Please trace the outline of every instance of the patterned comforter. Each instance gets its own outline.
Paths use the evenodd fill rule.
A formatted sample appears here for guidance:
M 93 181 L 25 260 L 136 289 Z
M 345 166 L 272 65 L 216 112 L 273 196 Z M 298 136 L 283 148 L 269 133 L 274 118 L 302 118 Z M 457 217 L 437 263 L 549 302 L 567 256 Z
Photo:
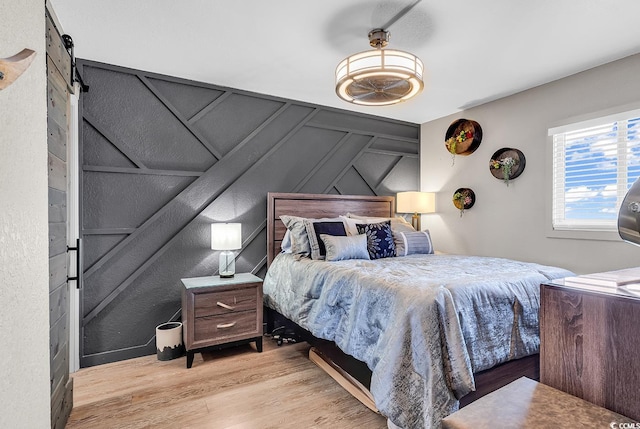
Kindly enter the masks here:
M 318 337 L 333 341 L 346 353 L 366 363 L 372 371 L 371 391 L 378 409 L 395 425 L 405 429 L 439 427 L 442 418 L 457 410 L 459 398 L 475 389 L 473 373 L 487 369 L 506 361 L 539 352 L 538 316 L 540 283 L 573 274 L 565 269 L 498 258 L 445 255 L 415 255 L 374 260 L 349 260 L 332 262 L 297 259 L 289 254 L 279 254 L 270 267 L 264 282 L 264 303 Z

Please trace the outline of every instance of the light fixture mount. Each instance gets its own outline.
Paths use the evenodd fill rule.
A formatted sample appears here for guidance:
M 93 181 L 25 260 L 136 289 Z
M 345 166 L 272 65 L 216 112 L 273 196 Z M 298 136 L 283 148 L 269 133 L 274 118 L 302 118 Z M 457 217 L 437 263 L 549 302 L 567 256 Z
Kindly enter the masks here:
M 416 56 L 410 53 L 397 50 L 385 49 L 389 42 L 390 33 L 382 28 L 378 28 L 370 31 L 368 35 L 370 45 L 376 49 L 351 55 L 342 61 L 336 69 L 336 94 L 344 100 L 355 104 L 371 106 L 382 106 L 394 104 L 405 101 L 421 92 L 424 86 L 422 78 L 424 66 L 421 60 Z
M 375 29 L 371 31 L 368 34 L 370 46 L 374 48 L 378 48 L 378 49 L 386 47 L 388 45 L 390 37 L 390 32 L 383 29 Z

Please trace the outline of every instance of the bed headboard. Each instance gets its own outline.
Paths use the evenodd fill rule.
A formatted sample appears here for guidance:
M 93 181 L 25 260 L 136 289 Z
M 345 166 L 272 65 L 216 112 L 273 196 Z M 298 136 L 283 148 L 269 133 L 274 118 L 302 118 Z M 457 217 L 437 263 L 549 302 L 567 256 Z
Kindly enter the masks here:
M 395 217 L 395 198 L 391 196 L 358 196 L 323 194 L 272 193 L 268 193 L 267 202 L 267 267 L 269 267 L 275 256 L 280 252 L 280 248 L 286 229 L 279 217 L 281 215 L 288 215 L 311 218 L 335 217 L 346 214 L 348 212 L 364 215 L 379 217 Z

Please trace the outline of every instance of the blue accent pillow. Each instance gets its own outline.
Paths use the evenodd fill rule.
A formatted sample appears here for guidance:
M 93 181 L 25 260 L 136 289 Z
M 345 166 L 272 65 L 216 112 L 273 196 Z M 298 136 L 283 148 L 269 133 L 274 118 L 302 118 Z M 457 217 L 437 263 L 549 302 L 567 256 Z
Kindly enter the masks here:
M 326 251 L 325 244 L 320 237 L 320 234 L 324 234 L 334 236 L 347 236 L 346 230 L 343 221 L 322 221 L 320 222 L 307 219 L 304 222 L 310 246 L 310 254 L 312 259 L 317 260 L 325 258 Z
M 369 224 L 357 224 L 356 226 L 360 234 L 366 234 L 367 238 L 367 248 L 371 259 L 377 259 L 396 256 L 396 250 L 389 220 L 384 222 Z

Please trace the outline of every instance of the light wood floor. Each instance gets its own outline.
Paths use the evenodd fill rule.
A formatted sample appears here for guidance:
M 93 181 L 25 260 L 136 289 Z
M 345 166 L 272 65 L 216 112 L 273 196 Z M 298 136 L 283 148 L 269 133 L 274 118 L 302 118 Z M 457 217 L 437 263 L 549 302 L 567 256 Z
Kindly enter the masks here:
M 164 362 L 158 361 L 155 355 L 83 369 L 74 374 L 74 406 L 66 429 L 87 428 L 231 428 L 237 429 L 296 428 L 386 428 L 386 419 L 365 407 L 308 359 L 309 346 L 305 343 L 277 345 L 269 338 L 265 337 L 264 353 L 257 353 L 253 345 L 196 355 L 192 369 L 186 369 L 186 357 Z

